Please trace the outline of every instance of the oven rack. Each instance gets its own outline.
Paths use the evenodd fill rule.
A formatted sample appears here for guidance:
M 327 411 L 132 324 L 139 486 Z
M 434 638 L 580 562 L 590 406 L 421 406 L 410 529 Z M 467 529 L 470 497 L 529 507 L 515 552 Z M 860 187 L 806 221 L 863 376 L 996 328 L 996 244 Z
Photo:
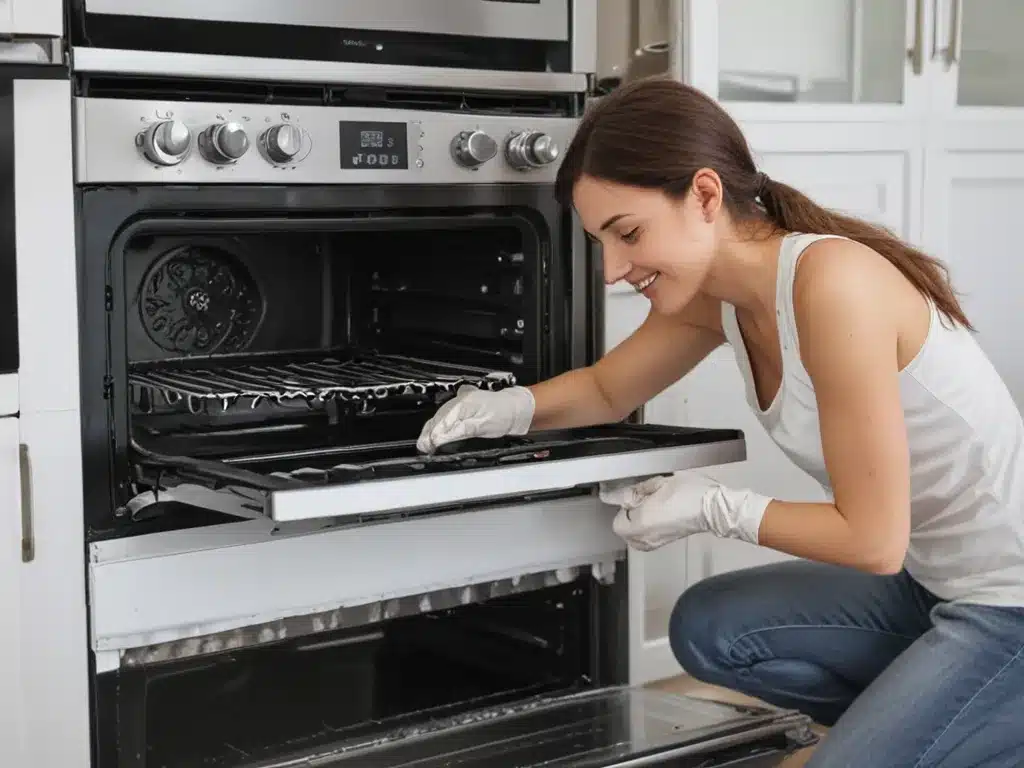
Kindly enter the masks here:
M 169 406 L 186 405 L 191 414 L 208 413 L 211 405 L 225 411 L 242 406 L 254 409 L 264 403 L 313 405 L 335 401 L 346 403 L 364 403 L 405 396 L 427 397 L 452 392 L 464 384 L 494 391 L 516 385 L 513 373 L 398 355 L 368 354 L 327 355 L 311 359 L 263 358 L 253 361 L 237 361 L 213 365 L 169 364 L 164 366 L 152 365 L 129 372 L 129 384 L 153 398 L 158 395 Z

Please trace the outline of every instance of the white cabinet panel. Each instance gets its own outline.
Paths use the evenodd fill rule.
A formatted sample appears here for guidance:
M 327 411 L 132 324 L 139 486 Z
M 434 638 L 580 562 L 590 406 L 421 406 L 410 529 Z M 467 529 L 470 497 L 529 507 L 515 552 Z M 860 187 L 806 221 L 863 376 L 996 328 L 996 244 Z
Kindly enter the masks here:
M 17 158 L 31 158 L 31 162 L 15 163 L 15 190 L 20 370 L 20 408 L 22 412 L 75 409 L 79 407 L 78 310 L 77 304 L 71 125 L 71 92 L 68 80 L 15 80 L 13 89 L 15 150 Z
M 776 152 L 766 150 L 759 153 L 762 169 L 772 177 L 797 188 L 822 205 L 884 226 L 903 236 L 908 236 L 911 228 L 908 214 L 911 205 L 909 181 L 915 166 L 919 169 L 920 150 L 915 154 L 902 150 L 842 152 Z
M 6 416 L 16 414 L 19 408 L 18 373 L 9 373 L 7 374 L 0 374 L 0 416 Z
M 20 664 L 26 752 L 22 761 L 7 764 L 33 768 L 86 768 L 90 765 L 88 673 L 80 423 L 77 411 L 51 412 L 20 415 L 20 442 L 27 448 L 27 478 L 30 485 L 30 506 L 32 515 L 33 557 L 26 563 L 18 556 L 20 610 L 13 613 L 20 626 L 21 658 Z M 2 547 L 9 547 L 6 536 Z
M 944 0 L 949 7 L 948 33 L 945 37 L 948 60 L 956 77 L 956 102 L 957 106 L 1006 107 L 1024 107 L 1024 48 L 1021 44 L 1021 38 L 1024 33 L 1024 4 L 1018 0 L 970 0 Z
M 912 11 L 907 4 L 893 0 L 776 0 L 771 3 L 752 3 L 747 0 L 718 0 L 719 98 L 728 101 L 835 103 L 902 103 L 907 66 L 907 20 Z
M 682 58 L 688 82 L 717 98 L 741 119 L 774 119 L 786 116 L 810 121 L 902 119 L 923 113 L 927 106 L 930 4 L 924 0 L 778 0 L 768 3 L 745 0 L 691 1 L 684 6 Z
M 44 37 L 63 37 L 63 0 L 0 0 L 0 33 Z
M 978 341 L 1004 379 L 1019 407 L 1024 408 L 1024 362 L 1020 350 L 1020 320 L 1022 312 L 1018 288 L 1024 283 L 1024 265 L 1019 246 L 1019 219 L 1024 206 L 1024 124 L 1015 127 L 1006 126 L 1005 139 L 1019 144 L 1017 149 L 995 149 L 997 137 L 987 136 L 989 150 L 962 148 L 935 148 L 929 156 L 926 204 L 928 248 L 948 264 L 954 287 L 960 294 L 965 311 L 978 331 Z
M 5 628 L 0 634 L 0 766 L 25 766 L 25 713 L 22 694 L 21 592 L 21 538 L 22 534 L 18 419 L 4 417 L 0 422 L 0 616 L 4 616 Z

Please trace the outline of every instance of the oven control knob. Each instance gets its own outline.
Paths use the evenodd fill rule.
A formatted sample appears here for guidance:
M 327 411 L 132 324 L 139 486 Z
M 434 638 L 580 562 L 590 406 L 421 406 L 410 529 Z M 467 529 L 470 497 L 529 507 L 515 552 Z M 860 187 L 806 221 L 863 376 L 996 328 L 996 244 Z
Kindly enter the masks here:
M 189 155 L 191 148 L 191 132 L 186 124 L 176 120 L 165 120 L 150 125 L 141 135 L 140 146 L 145 157 L 152 162 L 164 166 L 172 166 L 181 162 Z
M 244 128 L 241 124 L 233 122 L 212 125 L 200 134 L 198 144 L 200 151 L 208 161 L 218 164 L 227 164 L 234 163 L 249 150 L 249 140 Z
M 464 131 L 455 136 L 451 145 L 452 156 L 459 165 L 468 168 L 476 168 L 495 157 L 498 151 L 498 145 L 489 135 L 482 131 L 475 130 L 473 131 Z
M 278 124 L 268 129 L 261 138 L 264 149 L 268 158 L 275 163 L 288 163 L 293 161 L 301 151 L 303 143 L 303 132 L 299 127 L 291 124 Z
M 551 163 L 558 159 L 560 151 L 556 141 L 547 134 L 536 131 L 523 131 L 514 134 L 507 140 L 505 150 L 507 162 L 513 167 L 520 170 L 526 170 L 542 167 Z

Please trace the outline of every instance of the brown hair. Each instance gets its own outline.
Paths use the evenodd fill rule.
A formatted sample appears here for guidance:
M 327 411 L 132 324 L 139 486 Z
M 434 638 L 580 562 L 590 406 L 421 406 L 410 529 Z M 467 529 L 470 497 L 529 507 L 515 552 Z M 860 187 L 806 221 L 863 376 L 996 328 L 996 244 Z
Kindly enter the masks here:
M 689 190 L 695 173 L 702 168 L 714 169 L 722 181 L 725 207 L 737 221 L 762 221 L 777 231 L 842 235 L 875 250 L 893 264 L 919 292 L 932 300 L 942 315 L 957 324 L 973 330 L 950 283 L 947 269 L 941 262 L 908 245 L 886 229 L 824 208 L 796 189 L 760 173 L 738 124 L 713 100 L 695 88 L 661 76 L 645 78 L 620 87 L 592 105 L 584 117 L 564 157 L 556 182 L 558 198 L 570 206 L 573 188 L 583 175 L 630 186 L 659 189 L 672 198 L 681 199 Z

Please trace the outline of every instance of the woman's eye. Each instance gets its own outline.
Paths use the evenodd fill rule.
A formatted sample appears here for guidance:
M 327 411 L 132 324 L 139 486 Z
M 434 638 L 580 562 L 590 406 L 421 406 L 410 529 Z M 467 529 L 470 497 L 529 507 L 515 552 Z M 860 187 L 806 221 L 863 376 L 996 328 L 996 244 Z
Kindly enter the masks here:
M 637 227 L 621 235 L 621 239 L 628 244 L 636 243 L 639 233 L 639 227 Z

